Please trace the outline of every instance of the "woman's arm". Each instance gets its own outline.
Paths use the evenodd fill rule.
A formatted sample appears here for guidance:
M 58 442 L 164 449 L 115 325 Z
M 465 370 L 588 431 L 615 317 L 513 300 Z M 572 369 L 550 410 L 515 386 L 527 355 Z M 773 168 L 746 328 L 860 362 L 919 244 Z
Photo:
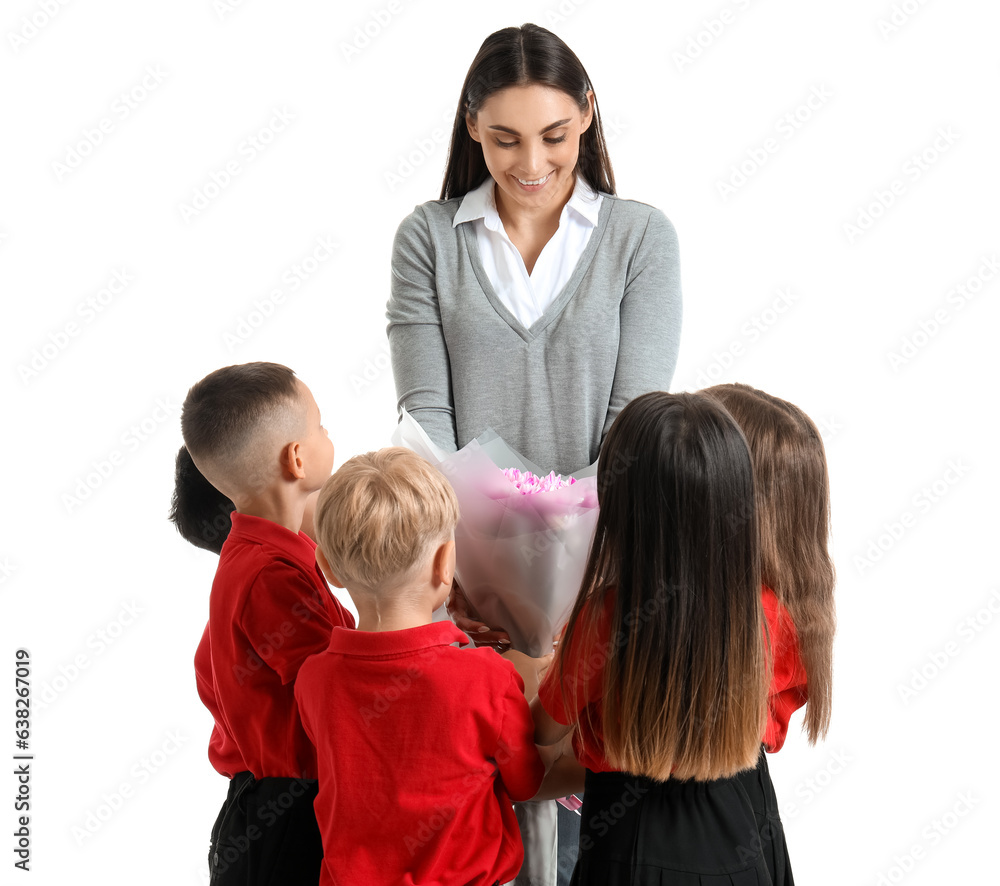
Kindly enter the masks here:
M 619 349 L 610 401 L 602 435 L 606 435 L 618 414 L 631 399 L 651 391 L 669 389 L 677 361 L 682 314 L 678 242 L 674 227 L 661 211 L 652 208 L 638 248 L 630 260 L 625 292 L 621 302 Z
M 399 225 L 392 248 L 390 297 L 387 306 L 387 330 L 398 404 L 413 416 L 437 445 L 449 452 L 458 450 L 448 353 L 437 296 L 435 266 L 437 258 L 424 211 L 419 206 Z

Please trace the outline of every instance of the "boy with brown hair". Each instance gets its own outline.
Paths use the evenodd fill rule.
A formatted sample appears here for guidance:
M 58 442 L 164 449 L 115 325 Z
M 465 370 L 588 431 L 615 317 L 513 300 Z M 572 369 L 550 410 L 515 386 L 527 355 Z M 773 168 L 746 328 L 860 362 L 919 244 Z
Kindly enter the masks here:
M 312 804 L 316 793 L 316 754 L 303 729 L 294 696 L 294 682 L 305 657 L 326 648 L 333 626 L 352 628 L 353 619 L 332 594 L 315 561 L 315 544 L 299 530 L 307 498 L 330 476 L 334 450 L 310 390 L 286 367 L 271 363 L 250 363 L 217 369 L 191 388 L 182 407 L 182 434 L 192 462 L 209 483 L 233 502 L 232 528 L 222 548 L 209 602 L 209 619 L 194 660 L 199 694 L 216 721 L 208 751 L 213 768 L 231 779 L 229 793 L 213 829 L 209 859 L 212 884 L 283 883 L 317 883 L 322 849 Z

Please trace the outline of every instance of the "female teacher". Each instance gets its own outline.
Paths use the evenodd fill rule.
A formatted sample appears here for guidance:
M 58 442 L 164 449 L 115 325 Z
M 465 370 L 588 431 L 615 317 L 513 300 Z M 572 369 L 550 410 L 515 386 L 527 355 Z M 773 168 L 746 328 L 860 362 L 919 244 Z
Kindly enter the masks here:
M 603 439 L 620 410 L 638 394 L 669 388 L 677 358 L 681 320 L 679 264 L 676 231 L 661 211 L 617 196 L 593 87 L 579 59 L 560 38 L 543 28 L 528 24 L 499 31 L 487 37 L 467 73 L 457 108 L 441 199 L 419 205 L 399 226 L 393 246 L 391 294 L 387 309 L 389 342 L 399 407 L 407 410 L 442 449 L 455 452 L 490 426 L 517 451 L 544 469 L 569 474 L 595 462 Z M 525 839 L 526 859 L 519 883 L 553 883 L 548 874 L 538 873 L 532 839 Z M 469 618 L 458 618 L 459 627 L 474 633 L 487 627 Z M 502 647 L 506 634 L 496 630 L 478 636 Z M 464 600 L 453 608 L 466 613 Z

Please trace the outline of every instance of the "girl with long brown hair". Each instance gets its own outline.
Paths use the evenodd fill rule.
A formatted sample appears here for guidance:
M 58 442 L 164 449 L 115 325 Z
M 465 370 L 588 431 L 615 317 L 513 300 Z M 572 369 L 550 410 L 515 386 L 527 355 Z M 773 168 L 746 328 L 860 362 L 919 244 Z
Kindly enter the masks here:
M 532 705 L 538 744 L 554 744 L 572 730 L 575 755 L 587 768 L 575 884 L 700 884 L 716 874 L 719 883 L 770 884 L 753 811 L 736 773 L 756 766 L 765 725 L 768 675 L 760 584 L 760 566 L 752 465 L 746 442 L 732 416 L 714 400 L 699 395 L 655 392 L 636 398 L 619 414 L 602 447 L 598 465 L 600 514 L 583 584 L 555 658 Z
M 747 439 L 753 462 L 756 493 L 756 514 L 760 529 L 764 613 L 769 633 L 772 677 L 768 695 L 768 721 L 762 744 L 770 754 L 782 748 L 792 713 L 805 704 L 804 728 L 811 744 L 825 736 L 829 728 L 832 694 L 832 655 L 835 626 L 834 569 L 828 550 L 829 528 L 829 478 L 823 443 L 816 425 L 795 405 L 744 384 L 723 384 L 700 392 L 717 400 L 733 415 Z M 763 753 L 759 765 L 741 777 L 758 819 L 759 842 L 763 848 L 774 885 L 791 884 L 792 878 L 773 786 Z

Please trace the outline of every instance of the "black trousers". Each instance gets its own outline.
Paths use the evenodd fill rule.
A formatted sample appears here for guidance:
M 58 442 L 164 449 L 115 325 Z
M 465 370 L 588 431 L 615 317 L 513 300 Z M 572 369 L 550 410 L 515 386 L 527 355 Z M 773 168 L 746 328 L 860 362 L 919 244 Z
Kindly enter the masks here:
M 257 779 L 249 772 L 239 772 L 231 780 L 228 795 L 214 825 L 208 859 L 212 886 L 280 886 L 318 883 L 322 858 L 322 843 L 313 808 L 317 787 L 316 780 L 272 777 Z

